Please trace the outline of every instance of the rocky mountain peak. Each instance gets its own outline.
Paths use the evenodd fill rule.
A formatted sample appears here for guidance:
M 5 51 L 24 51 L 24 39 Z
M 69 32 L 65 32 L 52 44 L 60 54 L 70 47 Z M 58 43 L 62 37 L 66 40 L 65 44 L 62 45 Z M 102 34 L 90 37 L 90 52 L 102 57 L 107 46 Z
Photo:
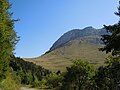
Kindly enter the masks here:
M 86 37 L 90 36 L 94 37 L 94 40 L 97 40 L 98 43 L 100 40 L 101 39 L 97 37 L 95 36 L 99 36 L 99 37 L 103 34 L 106 34 L 106 30 L 104 29 L 96 29 L 91 26 L 87 27 L 83 29 L 74 29 L 67 32 L 62 35 L 53 45 L 50 49 L 49 51 L 51 51 L 62 46 L 65 46 L 63 45 L 72 40 L 74 40 L 80 38 L 78 39 L 82 38 L 87 39 L 89 38 L 83 38 Z M 91 41 L 95 43 L 97 41 Z M 92 40 L 90 39 L 86 41 Z

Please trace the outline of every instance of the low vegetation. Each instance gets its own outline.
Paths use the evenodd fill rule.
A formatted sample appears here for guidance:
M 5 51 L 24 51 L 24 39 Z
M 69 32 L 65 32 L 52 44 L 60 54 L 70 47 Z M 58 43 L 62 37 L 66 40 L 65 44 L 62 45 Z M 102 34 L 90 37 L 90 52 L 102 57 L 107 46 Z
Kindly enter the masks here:
M 51 72 L 52 73 L 47 74 L 40 79 L 36 76 L 36 80 L 34 81 L 32 81 L 34 83 L 27 83 L 31 81 L 31 78 L 29 78 L 31 75 L 31 73 L 28 73 L 30 75 L 26 77 L 28 78 L 23 78 L 21 79 L 24 81 L 26 80 L 27 81 L 23 83 L 22 81 L 21 84 L 32 85 L 32 87 L 36 87 L 42 89 L 66 90 L 99 90 L 117 90 L 115 89 L 119 88 L 120 72 L 120 58 L 115 56 L 109 56 L 106 60 L 106 61 L 104 66 L 100 66 L 99 68 L 95 68 L 93 64 L 91 64 L 87 61 L 79 59 L 80 60 L 75 60 L 71 66 L 69 67 L 67 67 L 67 71 L 62 73 L 59 71 L 55 73 Z M 18 71 L 15 71 L 19 78 L 20 76 L 21 75 L 17 74 L 18 72 Z M 27 73 L 25 73 L 22 74 L 26 76 Z M 22 75 L 21 77 L 23 77 Z
M 10 61 L 10 64 L 9 64 L 11 68 L 12 68 L 16 75 L 20 83 L 23 84 L 30 85 L 30 84 L 34 86 L 37 86 L 35 85 L 39 82 L 37 81 L 41 81 L 43 77 L 44 77 L 50 74 L 51 72 L 50 71 L 43 68 L 42 67 L 35 64 L 31 62 L 24 61 L 24 60 L 18 57 L 19 58 L 14 57 L 13 55 Z

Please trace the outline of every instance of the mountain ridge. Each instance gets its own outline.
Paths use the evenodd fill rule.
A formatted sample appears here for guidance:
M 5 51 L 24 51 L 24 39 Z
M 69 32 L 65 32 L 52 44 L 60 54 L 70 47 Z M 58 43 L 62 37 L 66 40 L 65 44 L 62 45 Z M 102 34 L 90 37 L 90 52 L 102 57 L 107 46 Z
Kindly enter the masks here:
M 83 29 L 73 29 L 63 34 L 53 45 L 50 49 L 49 52 L 56 49 L 57 48 L 62 47 L 60 46 L 64 46 L 64 44 L 70 41 L 75 39 L 80 38 L 87 36 L 91 36 L 96 35 L 100 37 L 101 37 L 102 34 L 107 34 L 107 31 L 106 30 L 102 28 L 103 29 L 96 29 L 91 26 L 87 27 Z M 96 39 L 99 40 L 100 43 L 100 38 Z

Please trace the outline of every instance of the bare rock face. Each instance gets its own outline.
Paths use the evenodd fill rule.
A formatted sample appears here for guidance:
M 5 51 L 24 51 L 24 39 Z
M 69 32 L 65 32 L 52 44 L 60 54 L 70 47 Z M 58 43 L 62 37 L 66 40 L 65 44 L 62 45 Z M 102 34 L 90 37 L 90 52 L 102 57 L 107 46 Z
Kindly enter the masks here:
M 100 41 L 101 35 L 106 34 L 107 34 L 106 30 L 104 29 L 96 29 L 90 26 L 91 27 L 87 27 L 83 29 L 74 29 L 70 31 L 67 32 L 60 37 L 53 45 L 50 49 L 49 51 L 52 51 L 58 48 L 63 46 L 70 41 L 77 39 L 83 40 L 84 41 L 88 43 L 92 43 L 94 44 L 98 43 L 96 44 L 101 43 L 101 39 Z

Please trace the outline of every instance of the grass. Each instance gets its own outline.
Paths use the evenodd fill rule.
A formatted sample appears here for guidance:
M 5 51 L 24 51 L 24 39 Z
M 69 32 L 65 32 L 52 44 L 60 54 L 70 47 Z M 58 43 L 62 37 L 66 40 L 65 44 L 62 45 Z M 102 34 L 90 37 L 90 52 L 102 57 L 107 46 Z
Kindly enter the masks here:
M 97 67 L 103 64 L 105 59 L 108 56 L 103 52 L 102 52 L 97 49 L 103 46 L 100 44 L 92 44 L 80 41 L 81 40 L 74 40 L 70 42 L 65 45 L 64 46 L 54 50 L 55 51 L 52 51 L 44 55 L 40 56 L 36 58 L 24 58 L 24 60 L 36 63 L 38 65 L 40 65 L 47 69 L 51 70 L 55 72 L 58 70 L 65 71 L 67 66 L 68 68 L 72 63 L 73 60 L 80 59 L 87 60 L 91 63 L 95 64 L 96 67 L 97 65 Z
M 10 72 L 10 73 L 7 74 L 6 79 L 3 80 L 0 84 L 0 88 L 3 90 L 19 90 L 20 88 L 20 84 L 17 83 L 14 76 L 16 76 L 14 74 Z

